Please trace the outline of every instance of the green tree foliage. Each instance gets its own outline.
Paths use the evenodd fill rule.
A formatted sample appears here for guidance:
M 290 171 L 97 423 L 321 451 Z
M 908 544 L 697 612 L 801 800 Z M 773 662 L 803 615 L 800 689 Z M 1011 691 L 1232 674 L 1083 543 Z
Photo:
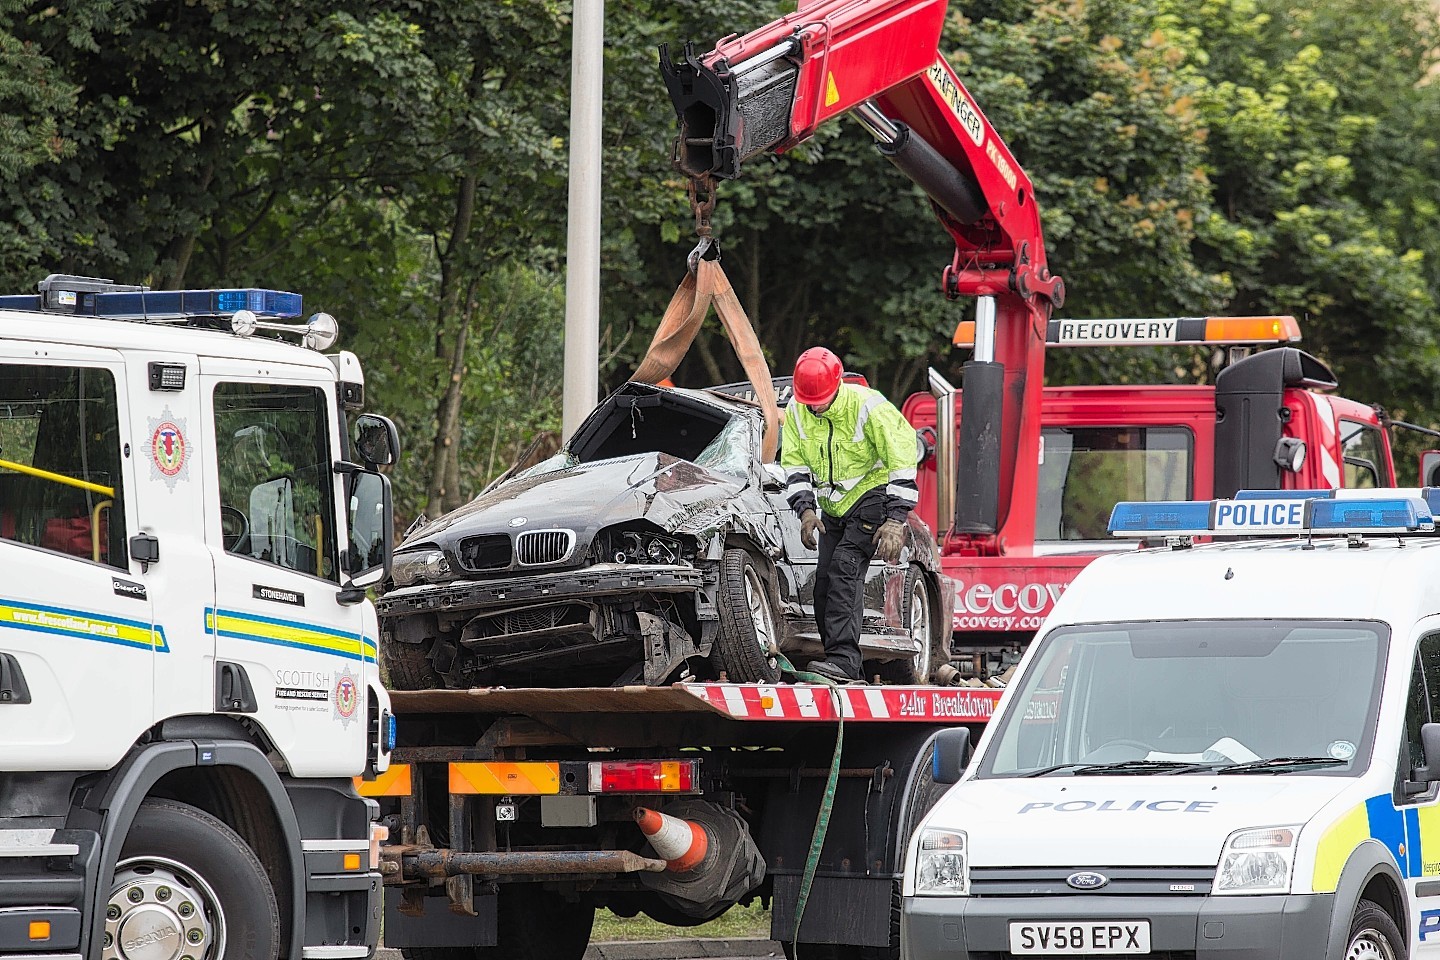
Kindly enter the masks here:
M 162 285 L 262 284 L 304 291 L 309 307 L 331 311 L 368 370 L 369 407 L 397 416 L 406 448 L 395 477 L 402 519 L 460 504 L 540 434 L 552 441 L 559 421 L 570 6 L 565 0 L 331 2 L 80 0 L 59 7 L 0 0 L 0 273 L 16 291 L 55 269 Z M 954 0 L 942 50 L 1034 180 L 1052 269 L 1068 280 L 1070 316 L 1296 312 L 1311 350 L 1336 365 L 1346 391 L 1426 422 L 1438 416 L 1435 297 L 1440 285 L 1440 101 L 1431 77 L 1436 17 L 1423 0 L 1200 0 Z M 827 342 L 896 398 L 919 386 L 927 363 L 955 373 L 964 357 L 948 340 L 970 305 L 945 301 L 938 280 L 951 252 L 922 195 L 874 152 L 860 128 L 842 119 L 787 156 L 753 158 L 741 180 L 723 185 L 715 222 L 729 272 L 779 373 L 810 343 Z M 793 9 L 793 0 L 740 0 L 722 5 L 640 0 L 607 6 L 602 356 L 612 385 L 634 369 L 693 244 L 683 181 L 668 164 L 675 119 L 656 68 L 656 46 L 747 31 Z M 1049 379 L 1133 382 L 1207 376 L 1209 357 L 1186 351 L 1055 351 Z M 691 385 L 740 376 L 718 324 L 703 335 L 678 378 Z

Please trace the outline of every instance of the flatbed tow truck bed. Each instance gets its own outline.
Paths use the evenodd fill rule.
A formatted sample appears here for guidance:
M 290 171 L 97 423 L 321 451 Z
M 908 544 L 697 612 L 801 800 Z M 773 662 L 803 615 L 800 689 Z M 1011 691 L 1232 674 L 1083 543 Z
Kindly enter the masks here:
M 771 906 L 773 939 L 794 940 L 801 885 L 827 785 L 834 780 L 834 801 L 797 938 L 802 942 L 893 949 L 905 840 L 944 787 L 934 776 L 957 753 L 941 746 L 967 740 L 991 717 L 1003 690 L 968 687 L 691 683 L 663 687 L 467 689 L 393 692 L 398 735 L 390 771 L 357 786 L 378 802 L 391 839 L 379 851 L 386 888 L 386 943 L 409 948 L 489 946 L 529 915 L 584 918 L 598 906 L 683 927 L 713 918 L 735 903 L 758 898 Z M 677 872 L 670 857 L 654 849 L 636 823 L 648 808 L 685 821 L 707 833 L 712 854 L 698 867 Z M 565 956 L 558 926 L 544 930 L 546 955 Z
M 990 718 L 1003 690 L 991 688 L 920 686 L 864 686 L 830 687 L 808 684 L 683 683 L 665 687 L 635 686 L 567 689 L 527 688 L 478 688 L 463 690 L 393 691 L 390 698 L 397 716 L 432 714 L 471 714 L 541 716 L 581 714 L 627 715 L 673 714 L 718 717 L 741 720 L 834 720 L 838 711 L 848 722 L 901 721 L 929 723 L 984 723 Z

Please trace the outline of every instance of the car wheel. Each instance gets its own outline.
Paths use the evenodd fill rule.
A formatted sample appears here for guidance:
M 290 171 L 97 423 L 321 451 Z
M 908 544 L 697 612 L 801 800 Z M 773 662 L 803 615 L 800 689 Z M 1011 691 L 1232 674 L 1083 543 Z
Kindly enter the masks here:
M 1347 960 L 1405 960 L 1408 954 L 1408 945 L 1392 918 L 1378 904 L 1368 900 L 1361 900 L 1357 906 L 1351 925 L 1349 942 L 1344 955 Z
M 200 960 L 272 960 L 279 955 L 279 913 L 271 884 L 255 853 L 228 825 L 194 806 L 167 800 L 150 799 L 142 802 L 122 848 L 104 915 L 102 960 L 130 960 L 138 957 L 182 954 Z
M 731 682 L 777 682 L 781 677 L 776 653 L 779 641 L 766 573 L 749 553 L 742 549 L 727 549 L 722 559 L 719 596 L 720 625 L 712 654 L 712 662 L 717 671 L 724 671 Z
M 886 683 L 921 684 L 929 682 L 934 670 L 948 659 L 948 647 L 936 626 L 928 579 L 921 568 L 911 565 L 906 573 L 901 614 L 901 625 L 918 645 L 918 651 L 912 659 L 888 661 L 878 664 L 875 670 Z
M 429 656 L 431 642 L 407 643 L 395 640 L 382 640 L 379 646 L 379 659 L 385 686 L 390 689 L 404 691 L 439 689 L 446 686 L 434 669 Z

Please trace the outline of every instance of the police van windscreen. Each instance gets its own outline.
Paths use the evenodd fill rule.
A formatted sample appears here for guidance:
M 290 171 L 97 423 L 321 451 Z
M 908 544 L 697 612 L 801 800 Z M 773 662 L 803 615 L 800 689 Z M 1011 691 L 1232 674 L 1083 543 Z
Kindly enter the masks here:
M 981 777 L 1108 774 L 1305 773 L 1319 775 L 1350 775 L 1366 769 L 1375 725 L 1389 628 L 1366 621 L 1210 621 L 1093 624 L 1059 628 L 1044 637 L 1002 717 L 977 774 Z

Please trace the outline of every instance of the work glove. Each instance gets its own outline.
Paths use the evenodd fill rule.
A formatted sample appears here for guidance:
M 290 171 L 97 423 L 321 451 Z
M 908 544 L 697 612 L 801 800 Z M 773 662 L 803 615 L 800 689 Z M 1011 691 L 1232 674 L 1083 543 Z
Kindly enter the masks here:
M 806 509 L 801 516 L 801 530 L 800 535 L 803 545 L 807 548 L 813 550 L 818 549 L 818 536 L 826 532 L 826 528 L 816 511 L 812 509 Z
M 898 564 L 905 541 L 904 523 L 894 519 L 887 519 L 876 531 L 873 537 L 876 558 L 888 564 Z

